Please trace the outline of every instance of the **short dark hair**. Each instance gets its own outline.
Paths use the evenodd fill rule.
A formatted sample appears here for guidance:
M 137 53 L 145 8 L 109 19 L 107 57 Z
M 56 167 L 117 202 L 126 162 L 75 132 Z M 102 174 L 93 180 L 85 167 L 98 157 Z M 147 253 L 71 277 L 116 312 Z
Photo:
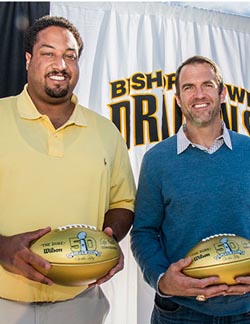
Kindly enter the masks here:
M 191 57 L 184 61 L 177 69 L 175 76 L 176 95 L 179 97 L 180 93 L 180 85 L 179 83 L 180 73 L 183 67 L 187 65 L 190 65 L 198 63 L 202 64 L 206 63 L 210 65 L 214 71 L 216 76 L 217 83 L 219 88 L 219 94 L 221 94 L 224 85 L 223 84 L 223 80 L 222 75 L 220 69 L 216 63 L 212 60 L 206 57 L 197 55 L 192 57 Z
M 25 51 L 31 54 L 32 54 L 34 45 L 36 43 L 37 39 L 37 34 L 42 30 L 48 27 L 52 26 L 56 26 L 68 29 L 73 35 L 77 41 L 79 53 L 79 58 L 83 49 L 83 42 L 81 37 L 76 27 L 70 22 L 65 18 L 63 17 L 52 16 L 46 15 L 36 20 L 32 26 L 31 25 L 27 31 L 26 31 L 24 39 L 24 43 Z

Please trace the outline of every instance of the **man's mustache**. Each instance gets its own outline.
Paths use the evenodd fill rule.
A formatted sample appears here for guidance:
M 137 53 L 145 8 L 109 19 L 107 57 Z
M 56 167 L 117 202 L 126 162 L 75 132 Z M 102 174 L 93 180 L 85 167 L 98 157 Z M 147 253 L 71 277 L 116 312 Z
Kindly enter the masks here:
M 52 71 L 46 74 L 48 75 L 46 75 L 47 77 L 54 76 L 61 76 L 70 78 L 71 77 L 69 73 L 64 70 L 61 71 L 55 70 L 53 71 Z

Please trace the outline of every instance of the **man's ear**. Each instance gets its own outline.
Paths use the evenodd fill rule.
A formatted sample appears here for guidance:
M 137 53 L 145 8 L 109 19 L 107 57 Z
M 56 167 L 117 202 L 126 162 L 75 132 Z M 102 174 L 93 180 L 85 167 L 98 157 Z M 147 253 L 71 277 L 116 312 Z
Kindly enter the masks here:
M 26 63 L 26 70 L 28 70 L 31 58 L 31 54 L 27 52 L 25 53 Z
M 226 88 L 224 85 L 220 95 L 220 101 L 222 104 L 225 100 L 226 92 Z
M 181 107 L 180 100 L 176 93 L 175 94 L 175 99 L 179 107 Z

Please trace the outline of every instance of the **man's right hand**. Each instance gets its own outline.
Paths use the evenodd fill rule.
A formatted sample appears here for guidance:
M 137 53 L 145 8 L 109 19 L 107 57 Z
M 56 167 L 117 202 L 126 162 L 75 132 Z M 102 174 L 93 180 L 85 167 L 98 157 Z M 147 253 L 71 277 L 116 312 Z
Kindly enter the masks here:
M 161 293 L 166 295 L 173 296 L 190 296 L 205 295 L 206 299 L 217 296 L 224 295 L 228 288 L 228 286 L 223 284 L 219 284 L 219 278 L 215 276 L 202 279 L 198 279 L 192 278 L 183 274 L 182 270 L 186 267 L 192 262 L 192 257 L 187 257 L 189 258 L 182 259 L 175 263 L 171 264 L 168 269 L 159 281 L 159 285 L 158 287 Z
M 37 270 L 35 269 L 43 269 L 47 272 L 51 267 L 50 263 L 39 256 L 31 252 L 30 247 L 33 241 L 41 237 L 47 233 L 52 229 L 48 227 L 34 231 L 24 233 L 11 236 L 4 236 L 0 235 L 0 263 L 3 268 L 8 271 L 17 274 L 21 275 L 31 280 L 39 282 L 47 285 L 51 285 L 54 283 L 52 281 Z

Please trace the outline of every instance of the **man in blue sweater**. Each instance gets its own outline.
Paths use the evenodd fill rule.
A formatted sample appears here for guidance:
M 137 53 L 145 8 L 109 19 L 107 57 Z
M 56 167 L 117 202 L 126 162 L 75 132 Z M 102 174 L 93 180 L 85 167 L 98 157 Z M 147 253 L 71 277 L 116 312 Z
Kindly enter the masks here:
M 248 154 L 250 150 L 250 138 L 246 136 L 227 130 L 220 116 L 221 104 L 224 100 L 226 93 L 220 70 L 216 64 L 206 57 L 196 56 L 187 59 L 176 71 L 176 99 L 185 118 L 185 122 L 177 134 L 157 144 L 145 154 L 141 167 L 136 204 L 134 225 L 131 234 L 131 245 L 133 253 L 143 273 L 146 282 L 156 290 L 155 305 L 151 320 L 151 324 L 179 323 L 183 324 L 196 323 L 202 324 L 211 323 L 250 323 L 250 277 L 238 277 L 236 285 L 230 286 L 218 283 L 219 277 L 210 277 L 202 279 L 195 279 L 184 275 L 182 270 L 192 262 L 192 258 L 184 258 L 187 252 L 203 238 L 220 233 L 233 233 L 250 239 L 250 164 Z

